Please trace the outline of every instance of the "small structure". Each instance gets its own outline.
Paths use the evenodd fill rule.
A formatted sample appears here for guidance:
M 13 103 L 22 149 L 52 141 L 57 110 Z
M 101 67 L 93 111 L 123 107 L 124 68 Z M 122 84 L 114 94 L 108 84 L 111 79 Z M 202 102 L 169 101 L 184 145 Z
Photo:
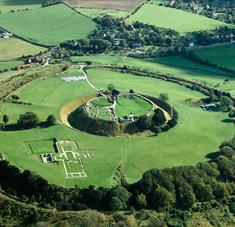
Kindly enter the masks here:
M 40 155 L 42 162 L 46 164 L 47 163 L 53 163 L 54 161 L 54 159 L 52 153 L 44 153 L 46 154 L 42 154 Z
M 201 108 L 204 110 L 211 111 L 215 111 L 219 110 L 220 106 L 219 104 L 213 103 L 211 104 L 201 105 Z
M 0 154 L 0 162 L 4 161 L 5 160 L 6 160 L 3 154 Z
M 62 80 L 64 80 L 66 82 L 83 81 L 86 81 L 87 79 L 87 77 L 85 76 L 76 76 L 72 77 L 63 77 Z

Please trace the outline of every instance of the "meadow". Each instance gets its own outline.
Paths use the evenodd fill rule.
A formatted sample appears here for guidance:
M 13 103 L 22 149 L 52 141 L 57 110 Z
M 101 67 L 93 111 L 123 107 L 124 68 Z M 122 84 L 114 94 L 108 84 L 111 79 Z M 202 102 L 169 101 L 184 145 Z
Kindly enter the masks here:
M 156 167 L 161 168 L 182 165 L 193 165 L 201 161 L 207 160 L 207 155 L 211 152 L 216 151 L 218 146 L 223 140 L 230 139 L 233 134 L 233 125 L 225 122 L 227 118 L 227 114 L 222 112 L 211 112 L 203 111 L 198 107 L 191 107 L 184 101 L 189 98 L 203 98 L 201 94 L 172 83 L 152 78 L 138 77 L 132 75 L 115 72 L 106 69 L 96 68 L 88 70 L 88 76 L 90 81 L 96 86 L 105 89 L 109 83 L 114 84 L 116 88 L 124 92 L 128 92 L 131 88 L 136 92 L 157 97 L 160 93 L 167 92 L 170 98 L 169 102 L 180 112 L 180 119 L 178 125 L 168 132 L 163 133 L 156 137 L 136 136 L 138 137 L 105 137 L 95 136 L 80 132 L 67 127 L 61 124 L 60 119 L 60 109 L 67 103 L 73 100 L 97 93 L 84 81 L 67 83 L 61 80 L 59 76 L 34 81 L 22 88 L 19 92 L 22 101 L 29 102 L 33 102 L 32 106 L 19 105 L 7 103 L 1 103 L 0 119 L 5 112 L 10 118 L 10 123 L 14 123 L 20 114 L 30 110 L 37 113 L 41 120 L 45 120 L 48 115 L 52 113 L 55 114 L 60 123 L 56 126 L 42 129 L 35 129 L 16 131 L 0 132 L 0 149 L 11 163 L 23 169 L 29 169 L 41 175 L 51 182 L 67 187 L 77 185 L 84 187 L 92 184 L 106 186 L 110 186 L 114 183 L 113 180 L 114 172 L 120 163 L 124 163 L 124 174 L 129 182 L 133 182 L 139 179 L 145 170 Z M 83 160 L 85 170 L 88 176 L 87 178 L 75 179 L 66 179 L 64 175 L 63 164 L 49 164 L 46 165 L 42 163 L 38 155 L 29 154 L 28 141 L 46 140 L 44 139 L 57 138 L 57 140 L 73 140 L 77 141 L 80 151 L 88 150 L 93 158 Z M 202 119 L 207 119 L 206 124 Z
M 40 47 L 21 40 L 19 39 L 14 38 L 10 38 L 8 39 L 4 39 L 0 40 L 0 61 L 9 61 L 17 59 L 23 56 L 31 55 L 35 55 L 39 53 L 47 50 L 46 48 Z
M 4 62 L 6 61 L 1 62 L 0 60 L 0 71 L 8 70 L 12 68 L 16 67 L 22 64 L 24 63 L 21 61 L 8 61 Z
M 57 4 L 57 5 L 21 12 L 8 13 L 4 13 L 0 14 L 0 19 L 2 27 L 19 36 L 33 43 L 41 44 L 46 45 L 56 45 L 64 41 L 69 40 L 76 39 L 85 38 L 96 28 L 96 24 L 89 18 L 81 14 L 70 8 L 64 4 Z
M 215 20 L 207 18 L 207 17 L 191 13 L 176 9 L 164 7 L 153 4 L 146 4 L 140 8 L 135 14 L 129 17 L 125 22 L 130 23 L 137 21 L 148 24 L 154 25 L 158 27 L 169 28 L 177 31 L 180 33 L 185 33 L 189 32 L 214 29 L 221 26 L 225 26 L 226 24 L 222 22 Z
M 194 51 L 195 54 L 202 59 L 210 62 L 219 66 L 225 67 L 226 68 L 231 69 L 235 71 L 235 45 L 233 42 L 233 44 L 218 46 L 206 48 L 202 48 L 195 50 Z
M 142 70 L 173 74 L 175 76 L 193 80 L 214 87 L 216 87 L 222 90 L 228 91 L 235 96 L 235 75 L 219 69 L 211 67 L 196 63 L 190 60 L 183 58 L 179 56 L 173 56 L 167 57 L 153 58 L 142 60 L 129 57 L 104 55 L 102 55 L 98 57 L 92 56 L 79 56 L 71 58 L 73 62 L 82 61 L 92 61 L 101 64 L 112 64 L 121 66 L 125 66 L 124 65 L 138 68 Z

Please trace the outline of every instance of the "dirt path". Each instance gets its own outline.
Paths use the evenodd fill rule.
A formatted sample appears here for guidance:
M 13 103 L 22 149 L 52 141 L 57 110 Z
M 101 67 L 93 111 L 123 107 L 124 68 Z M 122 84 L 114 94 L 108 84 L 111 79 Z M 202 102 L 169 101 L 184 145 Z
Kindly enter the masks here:
M 97 96 L 95 95 L 90 95 L 92 96 L 88 96 L 77 99 L 70 102 L 65 105 L 61 108 L 60 113 L 61 122 L 65 125 L 69 127 L 71 127 L 71 126 L 68 121 L 68 119 L 67 119 L 69 114 L 80 106 L 86 103 L 91 99 Z

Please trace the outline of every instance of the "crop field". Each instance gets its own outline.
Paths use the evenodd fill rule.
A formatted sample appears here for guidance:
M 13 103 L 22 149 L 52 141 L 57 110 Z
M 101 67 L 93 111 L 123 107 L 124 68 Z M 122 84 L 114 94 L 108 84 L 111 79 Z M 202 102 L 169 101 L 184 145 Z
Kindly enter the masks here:
M 157 58 L 153 58 L 145 60 L 141 60 L 129 57 L 117 56 L 102 55 L 98 57 L 92 56 L 72 57 L 73 62 L 80 61 L 91 61 L 102 64 L 114 64 L 124 66 L 124 65 L 138 68 L 142 70 L 148 71 L 152 71 L 164 73 L 169 73 L 182 78 L 190 79 L 206 84 L 210 86 L 219 88 L 223 90 L 228 91 L 235 96 L 235 75 L 222 70 L 216 69 L 218 68 L 211 67 L 196 63 L 190 60 L 183 58 L 179 56 L 174 56 Z
M 51 6 L 23 12 L 5 13 L 0 14 L 1 26 L 13 33 L 24 38 L 29 41 L 35 43 L 46 45 L 55 45 L 67 40 L 77 39 L 81 38 L 85 38 L 96 28 L 96 24 L 89 18 L 85 16 L 80 14 L 74 10 L 63 4 L 59 4 Z M 23 23 L 26 26 L 22 26 Z
M 131 10 L 138 6 L 144 0 L 67 0 L 66 2 L 70 5 L 79 7 L 92 8 L 113 9 L 116 9 Z
M 10 39 L 6 39 L 0 40 L 0 61 L 9 61 L 17 59 L 23 56 L 23 55 L 27 56 L 28 55 L 33 55 L 37 54 L 42 51 L 42 52 L 46 50 L 46 48 L 36 46 L 18 39 L 14 38 L 8 38 Z
M 39 8 L 41 6 L 42 0 L 9 0 L 0 0 L 0 8 L 1 12 L 9 12 L 15 10 L 13 11 L 21 10 L 32 9 Z
M 232 44 L 228 45 L 219 46 L 215 47 L 205 48 L 198 49 L 194 51 L 197 56 L 212 63 L 226 68 L 231 69 L 235 71 L 235 44 Z
M 191 13 L 176 9 L 164 7 L 153 4 L 146 4 L 134 14 L 127 19 L 127 22 L 130 23 L 137 21 L 141 21 L 140 22 L 154 25 L 158 27 L 169 28 L 177 31 L 180 33 L 184 33 L 203 30 L 207 30 L 214 29 L 220 26 L 225 26 L 226 24 L 222 22 L 215 20 L 199 15 Z
M 160 93 L 167 92 L 169 96 L 169 103 L 173 105 L 180 113 L 180 119 L 178 125 L 167 133 L 163 133 L 156 137 L 141 136 L 125 137 L 104 137 L 91 135 L 74 130 L 61 124 L 48 128 L 35 129 L 16 131 L 0 131 L 0 150 L 11 163 L 23 169 L 29 169 L 41 175 L 51 182 L 67 187 L 77 185 L 83 187 L 92 184 L 96 185 L 109 186 L 113 185 L 113 175 L 117 167 L 120 163 L 124 164 L 125 176 L 129 182 L 133 182 L 139 179 L 145 170 L 156 167 L 160 168 L 174 166 L 195 164 L 201 161 L 207 160 L 207 155 L 211 152 L 216 151 L 218 146 L 223 140 L 230 139 L 233 134 L 233 125 L 226 122 L 227 114 L 222 112 L 212 112 L 204 111 L 199 107 L 191 107 L 184 101 L 189 98 L 200 98 L 204 97 L 200 93 L 187 89 L 176 84 L 152 78 L 143 77 L 139 77 L 129 74 L 124 74 L 100 68 L 94 68 L 87 71 L 89 79 L 95 86 L 105 89 L 109 83 L 114 84 L 117 89 L 123 92 L 127 92 L 131 89 L 138 93 L 154 96 L 158 97 Z M 63 106 L 71 101 L 94 95 L 96 91 L 88 85 L 87 81 L 78 81 L 69 83 L 63 82 L 59 76 L 41 80 L 37 80 L 24 87 L 20 92 L 21 101 L 32 102 L 33 106 L 20 105 L 5 103 L 0 103 L 0 119 L 3 114 L 8 114 L 10 119 L 9 123 L 13 123 L 17 121 L 19 115 L 28 111 L 32 111 L 38 114 L 41 120 L 45 120 L 49 114 L 54 114 L 60 120 L 60 111 Z M 84 152 L 88 151 L 92 155 L 91 159 L 82 156 L 83 167 L 88 177 L 74 178 L 66 178 L 63 164 L 60 162 L 57 164 L 44 164 L 38 155 L 29 156 L 30 148 L 24 143 L 30 139 L 32 141 L 42 141 L 54 138 L 58 141 L 72 140 L 79 144 L 79 152 Z M 77 166 L 71 166 L 71 171 L 76 170 Z M 207 124 L 203 121 L 200 119 L 207 119 Z M 146 63 L 141 61 L 144 67 Z M 146 64 L 157 64 L 151 62 Z M 36 145 L 36 149 L 41 146 Z M 184 139 L 187 134 L 187 140 Z

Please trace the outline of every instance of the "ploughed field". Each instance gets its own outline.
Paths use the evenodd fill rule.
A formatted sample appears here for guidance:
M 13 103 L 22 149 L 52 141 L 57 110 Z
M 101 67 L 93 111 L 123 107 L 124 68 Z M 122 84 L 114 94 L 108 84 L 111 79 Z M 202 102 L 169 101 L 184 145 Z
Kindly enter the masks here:
M 120 73 L 100 68 L 94 68 L 87 71 L 90 82 L 100 88 L 106 89 L 107 85 L 111 83 L 119 90 L 123 92 L 128 92 L 131 88 L 137 93 L 158 97 L 160 93 L 168 93 L 170 99 L 169 103 L 173 105 L 179 113 L 180 117 L 179 121 L 176 127 L 167 132 L 163 133 L 156 137 L 140 136 L 124 137 L 105 137 L 95 136 L 72 129 L 62 124 L 60 113 L 62 107 L 73 100 L 78 100 L 93 95 L 97 92 L 85 81 L 65 82 L 58 76 L 53 75 L 49 78 L 36 80 L 15 93 L 20 96 L 20 101 L 29 102 L 33 105 L 28 105 L 5 103 L 0 103 L 0 119 L 3 114 L 8 114 L 10 119 L 10 123 L 15 123 L 21 113 L 31 111 L 37 113 L 41 120 L 45 120 L 49 114 L 55 114 L 60 124 L 49 128 L 39 128 L 27 130 L 15 131 L 0 131 L 0 149 L 11 163 L 23 169 L 29 169 L 42 176 L 53 183 L 68 187 L 78 185 L 82 187 L 92 184 L 106 186 L 111 186 L 114 182 L 113 178 L 117 168 L 120 164 L 127 180 L 133 182 L 139 179 L 144 171 L 156 167 L 161 168 L 182 165 L 190 165 L 207 160 L 207 155 L 217 150 L 219 144 L 223 141 L 231 138 L 232 134 L 233 124 L 226 123 L 227 113 L 202 111 L 200 107 L 191 107 L 184 101 L 189 98 L 201 98 L 204 96 L 199 93 L 180 86 L 176 84 L 157 79 L 145 77 L 139 77 L 129 74 Z M 54 138 L 58 141 L 76 141 L 79 152 L 83 153 L 82 159 L 83 167 L 87 177 L 77 178 L 66 178 L 62 162 L 45 164 L 41 162 L 40 153 L 54 153 L 54 149 L 51 142 Z M 29 145 L 33 146 L 33 153 Z M 74 76 L 75 70 L 70 74 Z M 146 63 L 141 61 L 144 67 Z M 85 152 L 89 152 L 89 157 Z M 45 142 L 45 146 L 41 144 Z
M 81 14 L 62 3 L 50 6 L 27 11 L 23 11 L 11 13 L 4 13 L 0 14 L 1 26 L 7 30 L 33 43 L 41 44 L 46 45 L 56 45 L 64 41 L 75 39 L 85 38 L 96 28 L 96 24 L 89 18 Z
M 143 0 L 66 0 L 66 2 L 70 5 L 77 7 L 95 8 L 110 9 L 116 9 L 131 10 L 133 9 L 143 2 Z

